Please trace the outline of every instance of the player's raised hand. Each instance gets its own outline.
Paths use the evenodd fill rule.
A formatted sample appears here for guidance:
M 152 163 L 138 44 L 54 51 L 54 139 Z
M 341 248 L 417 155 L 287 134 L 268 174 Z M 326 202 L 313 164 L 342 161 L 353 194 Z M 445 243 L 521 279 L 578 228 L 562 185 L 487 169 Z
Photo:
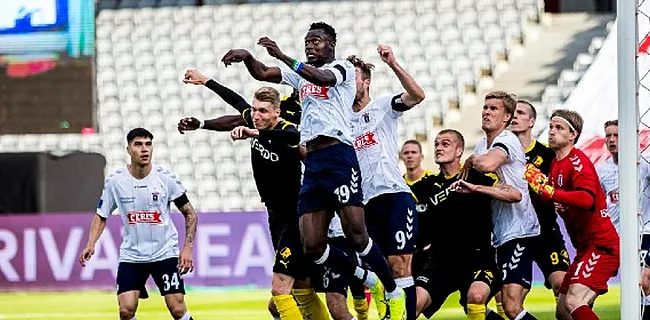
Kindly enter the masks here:
M 477 185 L 468 182 L 464 180 L 458 180 L 451 185 L 450 188 L 451 191 L 462 193 L 469 193 L 476 192 L 477 188 Z
M 82 267 L 84 267 L 86 266 L 86 262 L 90 260 L 90 259 L 94 254 L 95 250 L 94 247 L 86 247 L 81 253 L 79 258 L 79 262 Z
M 555 192 L 553 186 L 549 185 L 547 177 L 537 167 L 532 164 L 527 164 L 525 173 L 524 178 L 528 183 L 528 184 L 533 191 L 541 196 L 546 199 L 552 199 Z
M 184 76 L 183 83 L 189 84 L 200 85 L 205 85 L 205 83 L 210 79 L 194 69 L 189 69 L 185 72 Z
M 378 44 L 377 52 L 379 53 L 381 60 L 389 65 L 395 64 L 396 60 L 396 59 L 390 46 L 380 44 L 379 46 Z
M 461 181 L 462 180 L 466 180 L 468 177 L 469 173 L 473 167 L 474 154 L 473 154 L 469 157 L 467 158 L 463 166 L 459 177 Z
M 193 260 L 192 251 L 191 247 L 184 247 L 181 253 L 179 258 L 177 267 L 179 271 L 179 274 L 182 275 L 193 271 Z
M 247 58 L 251 56 L 250 52 L 244 49 L 230 49 L 224 56 L 221 60 L 224 64 L 226 67 L 232 64 L 233 63 L 238 63 L 243 61 Z
M 263 37 L 258 40 L 258 44 L 266 49 L 269 55 L 273 57 L 278 59 L 284 56 L 283 52 L 280 50 L 276 42 L 267 37 Z
M 178 124 L 178 131 L 182 134 L 184 134 L 184 131 L 189 131 L 198 129 L 200 125 L 200 121 L 197 119 L 193 117 L 187 117 L 182 119 L 181 119 Z

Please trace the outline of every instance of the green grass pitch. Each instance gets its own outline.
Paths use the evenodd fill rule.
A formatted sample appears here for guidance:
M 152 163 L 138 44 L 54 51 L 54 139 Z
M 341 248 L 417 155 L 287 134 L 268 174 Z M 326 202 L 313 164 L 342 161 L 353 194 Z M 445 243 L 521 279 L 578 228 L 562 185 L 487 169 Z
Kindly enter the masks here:
M 78 292 L 58 292 L 46 293 L 36 292 L 2 293 L 0 300 L 0 319 L 36 319 L 40 320 L 61 319 L 108 319 L 113 320 L 118 318 L 116 296 L 113 292 L 87 291 Z M 193 290 L 189 289 L 186 298 L 190 311 L 196 320 L 215 319 L 233 319 L 244 320 L 271 319 L 265 307 L 270 294 L 268 290 L 256 289 L 245 289 Z M 549 320 L 554 319 L 553 313 L 555 302 L 550 292 L 541 287 L 537 287 L 532 290 L 527 299 L 525 307 L 540 320 Z M 160 296 L 152 290 L 149 299 L 140 301 L 137 317 L 143 320 L 166 320 L 171 319 Z M 615 320 L 619 318 L 620 291 L 618 287 L 611 287 L 609 293 L 596 300 L 595 309 L 601 319 Z M 458 294 L 453 294 L 433 319 L 457 320 L 466 318 L 458 305 Z M 377 319 L 374 309 L 371 310 L 372 319 Z

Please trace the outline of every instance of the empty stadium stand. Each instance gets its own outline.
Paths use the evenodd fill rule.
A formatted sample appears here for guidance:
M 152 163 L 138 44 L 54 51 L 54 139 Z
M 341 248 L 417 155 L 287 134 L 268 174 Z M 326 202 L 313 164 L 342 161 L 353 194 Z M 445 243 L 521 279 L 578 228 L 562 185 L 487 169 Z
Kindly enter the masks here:
M 78 150 L 103 153 L 107 161 L 107 174 L 127 162 L 125 133 L 132 128 L 140 126 L 148 128 L 154 133 L 154 161 L 175 171 L 189 190 L 192 201 L 199 210 L 250 210 L 262 208 L 252 179 L 248 142 L 231 142 L 227 134 L 201 131 L 181 135 L 175 130 L 179 118 L 190 115 L 203 119 L 236 112 L 206 88 L 182 84 L 181 75 L 187 68 L 194 67 L 249 98 L 261 84 L 253 80 L 241 64 L 226 68 L 218 62 L 229 48 L 247 48 L 261 60 L 273 65 L 278 64 L 254 43 L 260 36 L 268 36 L 277 41 L 282 50 L 295 57 L 303 57 L 303 37 L 311 22 L 322 20 L 332 24 L 338 31 L 337 53 L 339 57 L 355 54 L 377 65 L 371 87 L 371 96 L 400 92 L 402 87 L 391 72 L 376 56 L 377 43 L 391 44 L 400 62 L 423 86 L 427 96 L 422 105 L 404 115 L 399 133 L 401 139 L 414 138 L 425 139 L 444 123 L 450 108 L 457 108 L 463 96 L 475 92 L 481 78 L 489 77 L 499 63 L 507 60 L 511 49 L 525 39 L 528 24 L 539 21 L 543 5 L 537 0 L 485 0 L 293 2 L 232 5 L 218 0 L 205 0 L 202 6 L 195 6 L 196 1 L 174 0 L 101 0 L 97 17 L 97 88 L 99 133 L 92 135 L 9 135 L 0 137 L 0 152 Z M 572 73 L 567 72 L 552 99 L 565 95 L 581 71 L 588 66 L 589 60 L 585 55 Z M 278 87 L 284 94 L 290 91 L 285 87 Z

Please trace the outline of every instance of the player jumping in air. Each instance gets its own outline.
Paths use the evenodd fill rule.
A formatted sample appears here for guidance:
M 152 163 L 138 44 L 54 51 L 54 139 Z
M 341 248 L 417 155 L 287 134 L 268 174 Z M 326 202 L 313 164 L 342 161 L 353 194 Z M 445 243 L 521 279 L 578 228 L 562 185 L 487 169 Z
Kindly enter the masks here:
M 532 189 L 545 199 L 554 202 L 557 213 L 563 218 L 571 241 L 577 252 L 574 260 L 566 274 L 561 286 L 557 309 L 566 309 L 574 320 L 589 320 L 600 319 L 590 307 L 598 296 L 607 292 L 607 281 L 616 274 L 619 266 L 619 236 L 610 219 L 604 192 L 598 181 L 598 176 L 590 159 L 581 151 L 574 147 L 582 131 L 583 121 L 578 112 L 566 110 L 556 110 L 552 113 L 549 128 L 549 145 L 555 151 L 556 157 L 552 163 L 550 173 L 548 177 L 532 164 L 527 165 L 525 177 Z
M 305 172 L 298 205 L 301 233 L 306 254 L 319 265 L 326 264 L 339 273 L 352 274 L 362 279 L 371 290 L 375 299 L 381 301 L 383 291 L 381 286 L 383 282 L 390 309 L 391 320 L 400 320 L 405 311 L 405 295 L 403 290 L 396 285 L 384 256 L 376 244 L 369 237 L 365 226 L 360 171 L 349 129 L 349 116 L 355 96 L 355 70 L 351 63 L 335 59 L 336 32 L 331 26 L 321 22 L 311 25 L 305 39 L 306 64 L 285 55 L 271 39 L 263 37 L 257 43 L 266 49 L 269 54 L 289 66 L 292 70 L 268 67 L 253 57 L 247 50 L 231 49 L 222 59 L 225 65 L 243 61 L 248 70 L 255 79 L 270 82 L 287 84 L 299 90 L 303 111 L 301 123 L 301 144 L 306 146 Z M 327 231 L 329 223 L 335 211 L 339 212 L 346 237 L 353 247 L 376 274 L 369 273 L 359 267 L 343 251 L 327 245 Z
M 186 195 L 186 190 L 176 176 L 168 170 L 151 163 L 153 147 L 152 143 L 153 135 L 145 129 L 137 128 L 130 131 L 127 136 L 127 151 L 131 158 L 131 164 L 116 171 L 108 177 L 90 228 L 88 243 L 80 256 L 79 261 L 83 268 L 95 251 L 95 245 L 106 225 L 106 220 L 117 207 L 124 224 L 123 241 L 121 245 L 117 278 L 117 289 L 120 320 L 134 320 L 139 300 L 148 298 L 145 284 L 150 275 L 153 278 L 173 318 L 177 320 L 192 320 L 184 301 L 185 290 L 182 275 L 193 270 L 192 252 L 197 225 L 197 215 Z M 172 201 L 185 217 L 186 236 L 183 249 L 179 252 L 177 231 L 170 217 L 170 205 Z
M 399 168 L 397 133 L 398 120 L 402 115 L 424 99 L 424 92 L 414 79 L 400 66 L 389 46 L 379 45 L 377 50 L 381 59 L 395 74 L 402 85 L 404 92 L 382 96 L 372 101 L 369 91 L 374 65 L 366 63 L 359 58 L 354 56 L 347 58 L 356 68 L 356 93 L 351 121 L 351 131 L 363 181 L 362 185 L 365 208 L 365 221 L 371 238 L 375 239 L 381 250 L 387 257 L 395 281 L 406 292 L 406 304 L 407 320 L 416 320 L 416 293 L 411 271 L 411 263 L 417 237 L 417 215 L 413 198 L 408 187 L 401 176 Z
M 426 206 L 426 210 L 422 214 L 427 224 L 420 224 L 420 232 L 426 234 L 425 238 L 429 258 L 416 280 L 418 300 L 418 314 L 422 313 L 429 318 L 437 312 L 450 294 L 456 291 L 461 293 L 460 303 L 466 310 L 468 319 L 501 319 L 499 315 L 489 311 L 486 317 L 486 304 L 500 288 L 499 274 L 491 241 L 492 224 L 491 219 L 491 200 L 495 198 L 510 202 L 519 200 L 522 196 L 516 189 L 505 185 L 497 185 L 497 179 L 492 175 L 483 174 L 474 169 L 470 170 L 465 181 L 461 181 L 459 176 L 462 169 L 461 158 L 465 147 L 463 136 L 456 130 L 447 129 L 439 132 L 435 140 L 435 161 L 440 167 L 440 172 L 422 179 L 411 187 L 418 200 L 418 204 Z
M 570 263 L 564 240 L 557 221 L 557 216 L 554 206 L 550 203 L 533 194 L 531 200 L 537 214 L 541 230 L 535 252 L 535 260 L 544 275 L 546 288 L 553 290 L 554 295 L 558 298 L 560 286 Z M 518 138 L 525 151 L 527 163 L 538 167 L 542 173 L 548 175 L 552 161 L 555 157 L 555 153 L 546 145 L 532 138 L 532 130 L 535 124 L 537 113 L 535 108 L 530 102 L 523 100 L 518 100 L 510 129 Z M 562 319 L 570 319 L 570 315 L 567 313 L 562 315 Z
M 619 215 L 620 211 L 619 206 L 618 161 L 618 120 L 611 120 L 604 123 L 605 139 L 606 145 L 611 157 L 597 167 L 597 171 L 601 185 L 606 195 L 608 212 L 615 227 L 619 232 Z M 639 163 L 639 174 L 641 182 L 640 186 L 642 194 L 641 199 L 642 226 L 640 231 L 642 235 L 641 248 L 641 265 L 643 269 L 643 273 L 641 281 L 645 296 L 643 318 L 645 320 L 650 319 L 650 312 L 648 308 L 649 303 L 648 296 L 650 293 L 649 283 L 650 279 L 650 258 L 647 253 L 650 249 L 650 199 L 647 194 L 650 192 L 650 164 L 646 161 L 642 159 Z
M 526 183 L 522 178 L 525 171 L 526 161 L 524 151 L 517 137 L 505 128 L 510 124 L 516 108 L 516 101 L 510 94 L 500 91 L 495 91 L 487 94 L 485 98 L 482 114 L 482 128 L 486 135 L 477 145 L 473 154 L 466 161 L 463 174 L 463 179 L 467 178 L 470 168 L 474 168 L 483 173 L 489 173 L 494 172 L 502 183 L 510 185 L 517 189 L 522 195 L 521 201 L 512 203 L 496 200 L 492 201 L 493 245 L 497 250 L 497 262 L 501 268 L 503 284 L 502 289 L 502 300 L 505 313 L 509 319 L 526 320 L 536 319 L 523 308 L 523 302 L 531 287 L 532 277 L 532 266 L 535 250 L 536 237 L 541 232 L 537 216 L 531 203 L 530 196 Z

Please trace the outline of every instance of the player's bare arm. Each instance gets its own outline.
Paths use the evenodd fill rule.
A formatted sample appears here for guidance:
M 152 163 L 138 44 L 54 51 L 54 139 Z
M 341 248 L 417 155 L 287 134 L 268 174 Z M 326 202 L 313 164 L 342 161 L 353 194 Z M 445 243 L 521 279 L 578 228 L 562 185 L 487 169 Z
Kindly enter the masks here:
M 82 267 L 85 267 L 87 261 L 91 258 L 95 251 L 95 245 L 103 231 L 105 227 L 106 223 L 106 219 L 98 215 L 95 215 L 91 223 L 89 234 L 89 238 L 86 246 L 81 253 L 79 258 L 79 262 Z
M 299 62 L 298 60 L 288 56 L 282 52 L 274 41 L 266 37 L 264 37 L 259 39 L 258 44 L 259 45 L 267 49 L 267 52 L 273 57 L 281 61 L 296 71 L 304 79 L 318 86 L 334 86 L 336 83 L 336 77 L 332 71 L 324 70 Z M 297 71 L 294 67 L 294 63 L 303 64 Z M 315 41 L 317 40 L 308 39 L 305 41 Z
M 187 117 L 180 120 L 178 124 L 178 129 L 181 134 L 184 134 L 185 131 L 189 131 L 196 130 L 200 128 L 208 130 L 217 131 L 230 131 L 239 126 L 245 125 L 245 121 L 241 115 L 227 115 L 212 119 L 206 120 L 203 124 L 197 118 L 191 117 Z
M 506 152 L 498 148 L 495 148 L 486 153 L 482 155 L 478 155 L 474 156 L 471 163 L 475 169 L 482 173 L 488 173 L 496 171 L 499 167 L 507 162 L 507 156 Z
M 192 254 L 196 233 L 198 221 L 198 218 L 195 210 L 190 202 L 188 202 L 178 209 L 183 215 L 185 219 L 185 229 L 186 229 L 184 246 L 181 252 L 178 264 L 178 268 L 181 274 L 184 274 L 193 270 L 193 259 Z
M 401 97 L 403 104 L 410 108 L 420 103 L 425 97 L 425 93 L 421 87 L 409 73 L 405 71 L 401 65 L 397 61 L 390 46 L 380 44 L 377 49 L 381 59 L 385 63 L 391 68 L 399 80 L 406 92 L 402 93 Z
M 241 49 L 231 49 L 226 53 L 222 59 L 222 61 L 226 67 L 231 65 L 233 63 L 238 63 L 243 62 L 255 80 L 276 83 L 280 83 L 282 80 L 281 71 L 279 67 L 269 67 L 253 57 L 247 50 Z
M 500 183 L 494 186 L 490 186 L 480 185 L 473 184 L 464 180 L 460 180 L 451 185 L 452 190 L 463 193 L 469 193 L 473 192 L 480 193 L 487 195 L 493 199 L 511 203 L 521 201 L 523 195 L 517 189 L 509 185 Z

